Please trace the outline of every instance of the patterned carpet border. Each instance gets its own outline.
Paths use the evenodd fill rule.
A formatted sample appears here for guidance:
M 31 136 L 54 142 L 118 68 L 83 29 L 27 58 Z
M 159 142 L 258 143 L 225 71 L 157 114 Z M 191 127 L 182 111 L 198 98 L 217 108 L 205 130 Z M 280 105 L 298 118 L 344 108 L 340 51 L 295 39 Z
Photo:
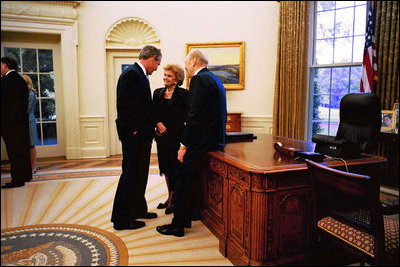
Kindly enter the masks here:
M 125 244 L 119 237 L 114 234 L 98 228 L 83 225 L 69 224 L 45 224 L 41 225 L 34 225 L 5 229 L 1 230 L 1 265 L 26 265 L 59 266 L 63 265 L 86 266 L 127 266 L 129 257 L 128 250 Z

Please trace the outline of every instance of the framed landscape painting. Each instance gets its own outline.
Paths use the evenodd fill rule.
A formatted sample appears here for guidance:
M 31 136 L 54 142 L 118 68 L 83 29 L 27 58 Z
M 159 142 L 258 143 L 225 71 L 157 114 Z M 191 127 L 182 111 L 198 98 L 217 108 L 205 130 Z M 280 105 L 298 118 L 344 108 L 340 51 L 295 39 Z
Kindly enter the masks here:
M 244 89 L 244 41 L 239 42 L 226 42 L 204 43 L 186 43 L 186 55 L 192 50 L 198 49 L 202 51 L 207 55 L 209 62 L 208 68 L 221 80 L 226 90 L 240 90 Z M 187 76 L 186 79 L 187 88 L 190 82 Z

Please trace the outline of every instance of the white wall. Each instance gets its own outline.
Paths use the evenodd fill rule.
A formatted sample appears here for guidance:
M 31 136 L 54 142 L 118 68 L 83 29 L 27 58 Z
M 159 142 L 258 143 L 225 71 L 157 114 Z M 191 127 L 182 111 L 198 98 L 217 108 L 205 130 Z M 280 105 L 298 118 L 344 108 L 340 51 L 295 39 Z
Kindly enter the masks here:
M 204 42 L 245 41 L 245 90 L 227 90 L 228 112 L 242 112 L 244 117 L 265 117 L 272 118 L 278 24 L 279 14 L 279 3 L 275 1 L 188 1 L 83 1 L 76 9 L 78 13 L 78 31 L 79 35 L 78 60 L 80 116 L 107 115 L 107 84 L 105 48 L 105 36 L 108 30 L 116 21 L 128 17 L 137 17 L 145 20 L 150 23 L 160 36 L 163 55 L 162 63 L 157 72 L 162 72 L 162 66 L 168 63 L 175 62 L 183 65 L 185 56 L 185 43 Z M 158 84 L 152 83 L 153 90 L 163 85 L 161 79 Z

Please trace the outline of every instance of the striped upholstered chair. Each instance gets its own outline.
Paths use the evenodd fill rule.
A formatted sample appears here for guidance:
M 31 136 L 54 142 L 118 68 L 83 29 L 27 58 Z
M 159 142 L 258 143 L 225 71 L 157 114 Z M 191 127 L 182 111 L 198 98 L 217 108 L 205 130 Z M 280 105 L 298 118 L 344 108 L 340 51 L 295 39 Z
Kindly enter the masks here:
M 312 186 L 314 208 L 313 233 L 318 234 L 322 240 L 332 242 L 360 260 L 361 263 L 366 262 L 373 265 L 398 265 L 399 261 L 399 221 L 383 215 L 379 196 L 380 192 L 380 186 L 378 180 L 369 176 L 345 172 L 330 168 L 306 159 Z

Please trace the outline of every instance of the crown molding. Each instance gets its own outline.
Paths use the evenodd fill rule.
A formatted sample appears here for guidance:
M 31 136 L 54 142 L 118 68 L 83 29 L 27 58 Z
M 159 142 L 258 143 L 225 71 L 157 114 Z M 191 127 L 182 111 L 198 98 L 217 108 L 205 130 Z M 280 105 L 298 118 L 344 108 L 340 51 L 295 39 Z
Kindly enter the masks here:
M 1 4 L 2 5 L 1 12 L 2 17 L 5 15 L 11 15 L 24 16 L 46 18 L 70 19 L 74 20 L 77 19 L 77 13 L 74 8 L 78 6 L 82 1 L 2 1 Z

